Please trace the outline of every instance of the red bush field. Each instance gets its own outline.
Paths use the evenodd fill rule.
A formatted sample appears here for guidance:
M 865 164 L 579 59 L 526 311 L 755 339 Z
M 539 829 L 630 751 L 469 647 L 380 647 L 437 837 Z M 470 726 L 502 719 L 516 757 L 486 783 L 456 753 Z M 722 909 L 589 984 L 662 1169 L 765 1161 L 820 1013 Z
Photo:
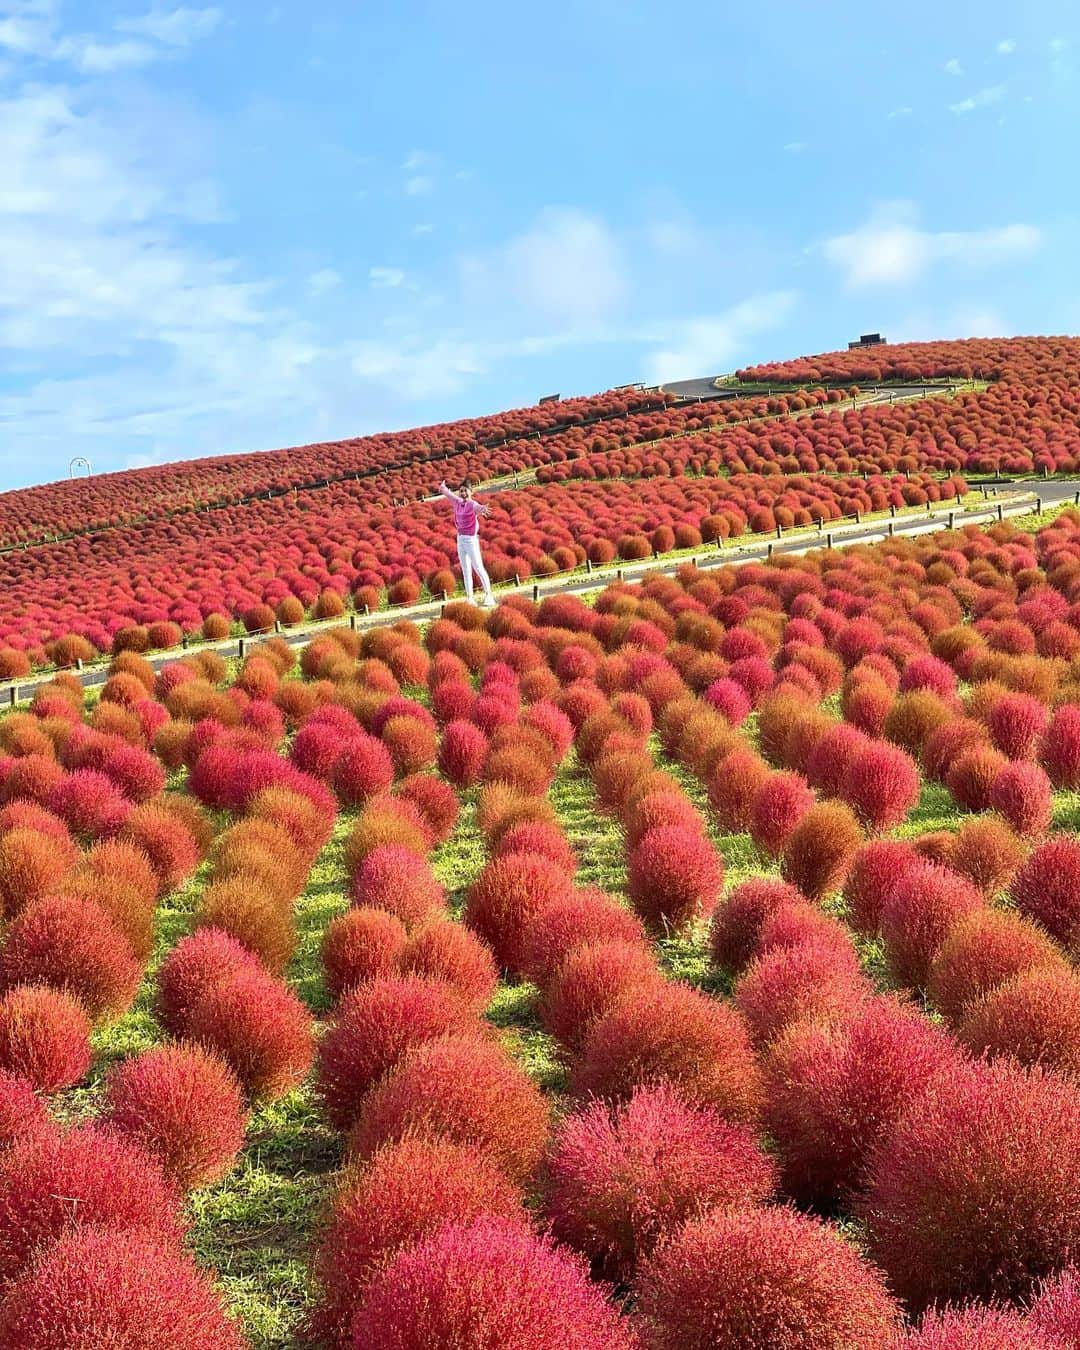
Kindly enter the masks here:
M 899 344 L 807 357 L 747 372 L 766 385 L 699 402 L 631 389 L 394 435 L 172 464 L 0 495 L 0 674 L 24 701 L 0 716 L 0 1345 L 71 1350 L 262 1346 L 774 1350 L 1062 1350 L 1080 1339 L 1080 840 L 1080 510 L 1046 504 L 1041 516 L 970 523 L 968 477 L 1080 474 L 1080 339 L 1051 338 Z M 426 500 L 443 474 L 485 486 L 484 556 L 499 590 L 492 609 L 463 602 L 446 504 Z M 855 516 L 895 519 L 891 536 L 844 546 L 836 525 Z M 890 381 L 931 389 L 891 400 Z

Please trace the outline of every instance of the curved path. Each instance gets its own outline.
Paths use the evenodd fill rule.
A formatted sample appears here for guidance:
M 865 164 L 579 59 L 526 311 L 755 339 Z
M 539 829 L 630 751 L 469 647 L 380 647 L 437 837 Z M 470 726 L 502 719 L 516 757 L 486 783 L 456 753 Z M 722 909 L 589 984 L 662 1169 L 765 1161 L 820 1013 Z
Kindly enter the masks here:
M 585 594 L 600 590 L 615 580 L 636 580 L 648 573 L 673 574 L 689 560 L 704 570 L 734 563 L 761 561 L 780 553 L 799 555 L 825 547 L 843 547 L 857 543 L 880 542 L 897 535 L 912 536 L 948 529 L 960 524 L 985 524 L 1042 510 L 1043 503 L 1051 501 L 1023 485 L 996 485 L 996 499 L 961 507 L 942 506 L 924 512 L 908 511 L 893 518 L 835 523 L 829 530 L 791 530 L 774 538 L 760 535 L 728 545 L 703 545 L 700 553 L 689 557 L 685 554 L 665 560 L 652 559 L 548 577 L 518 585 L 497 586 L 498 597 L 525 593 L 537 599 L 556 593 Z M 322 632 L 345 626 L 362 631 L 407 619 L 425 623 L 441 615 L 445 601 L 426 602 L 309 624 L 281 631 L 208 643 L 195 643 L 147 657 L 155 670 L 186 655 L 188 651 L 217 650 L 224 658 L 241 657 L 266 636 L 278 635 L 293 646 L 303 645 Z M 53 678 L 49 672 L 0 684 L 0 709 L 30 700 L 38 688 Z M 103 684 L 108 677 L 108 659 L 77 672 L 87 688 Z M 1080 479 L 1030 485 L 1061 489 L 1061 501 L 1080 493 Z

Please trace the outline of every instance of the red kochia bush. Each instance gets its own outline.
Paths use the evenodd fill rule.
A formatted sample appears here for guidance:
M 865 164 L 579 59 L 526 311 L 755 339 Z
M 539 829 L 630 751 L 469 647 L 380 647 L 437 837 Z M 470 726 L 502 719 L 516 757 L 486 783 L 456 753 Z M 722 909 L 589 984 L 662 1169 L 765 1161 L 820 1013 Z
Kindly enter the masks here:
M 990 786 L 989 803 L 1020 835 L 1037 836 L 1044 834 L 1050 825 L 1053 812 L 1052 786 L 1044 770 L 1035 764 L 1023 762 L 1012 762 L 1001 768 Z
M 524 936 L 522 974 L 542 987 L 546 986 L 561 966 L 579 947 L 607 942 L 646 943 L 645 933 L 639 919 L 615 900 L 597 889 L 575 889 L 570 895 L 549 905 L 529 923 Z
M 131 804 L 108 776 L 93 769 L 77 769 L 61 780 L 49 795 L 47 807 L 65 822 L 74 834 L 86 839 L 96 839 L 116 834 L 123 825 L 131 809 Z
M 353 1321 L 351 1346 L 356 1350 L 422 1350 L 435 1346 L 510 1347 L 520 1350 L 633 1350 L 637 1338 L 606 1298 L 604 1289 L 589 1280 L 585 1264 L 547 1239 L 533 1235 L 522 1223 L 490 1217 L 444 1227 L 415 1246 L 405 1249 L 373 1278 Z
M 315 1332 L 335 1346 L 347 1344 L 353 1313 L 362 1301 L 366 1286 L 388 1260 L 449 1222 L 462 1223 L 485 1215 L 525 1221 L 520 1195 L 479 1147 L 439 1139 L 410 1138 L 379 1150 L 366 1168 L 349 1171 L 333 1199 L 312 1267 L 320 1297 L 313 1319 Z
M 321 950 L 325 984 L 330 997 L 336 1000 L 349 990 L 369 980 L 395 971 L 407 940 L 406 930 L 400 920 L 384 910 L 364 907 L 351 909 L 333 919 L 326 929 Z
M 842 893 L 848 908 L 848 921 L 856 931 L 867 936 L 874 936 L 878 931 L 882 906 L 889 890 L 909 871 L 922 866 L 922 859 L 909 842 L 896 840 L 874 840 L 863 845 L 856 853 Z
M 775 1042 L 765 1065 L 766 1127 L 777 1144 L 785 1189 L 800 1204 L 830 1205 L 860 1186 L 867 1156 L 887 1135 L 910 1100 L 935 1074 L 951 1065 L 959 1054 L 949 1038 L 915 1008 L 894 998 L 869 998 L 851 1016 L 837 1023 L 805 1022 L 794 1025 Z
M 58 896 L 43 898 L 22 912 L 10 925 L 0 957 L 0 989 L 11 989 L 20 984 L 41 984 L 66 992 L 78 1000 L 95 1021 L 123 1012 L 133 1000 L 141 978 L 141 968 L 128 943 L 98 905 L 89 900 Z
M 435 878 L 427 861 L 406 848 L 388 843 L 373 849 L 363 860 L 354 874 L 350 892 L 353 906 L 381 909 L 396 916 L 407 929 L 445 912 L 445 892 Z
M 883 832 L 901 823 L 918 800 L 920 787 L 918 770 L 913 760 L 902 749 L 884 742 L 869 742 L 854 758 L 846 775 L 842 794 L 868 829 L 874 832 Z
M 842 887 L 863 837 L 859 824 L 849 807 L 840 802 L 820 802 L 810 808 L 802 817 L 788 837 L 783 850 L 782 871 L 784 878 L 796 886 L 811 899 L 822 900 L 833 894 Z
M 960 1022 L 968 1008 L 1009 980 L 1028 970 L 1065 967 L 1065 956 L 1036 924 L 1009 910 L 985 909 L 976 911 L 955 925 L 941 946 L 931 966 L 926 992 L 935 1007 L 953 1027 Z
M 466 1006 L 477 1012 L 482 1011 L 491 1000 L 498 982 L 498 971 L 490 949 L 463 925 L 449 919 L 432 919 L 416 929 L 406 942 L 400 956 L 400 967 L 403 973 L 442 982 L 451 987 Z
M 958 1038 L 973 1054 L 991 1057 L 1007 1055 L 1025 1065 L 1037 1064 L 1080 1082 L 1080 979 L 1066 967 L 1028 969 L 999 986 L 977 1003 L 970 1006 L 957 1031 Z
M 344 1131 L 355 1121 L 366 1092 L 401 1060 L 408 1050 L 427 1041 L 447 1035 L 481 1034 L 477 1019 L 448 985 L 414 976 L 382 976 L 348 992 L 339 1003 L 335 1016 L 319 1045 L 316 1078 L 318 1094 L 334 1127 Z
M 735 749 L 719 761 L 708 784 L 709 804 L 719 827 L 730 834 L 747 830 L 750 821 L 752 804 L 759 788 L 770 775 L 770 770 L 764 760 L 751 749 Z
M 945 784 L 953 798 L 968 811 L 977 812 L 989 808 L 991 787 L 998 774 L 1008 763 L 1004 756 L 989 746 L 976 745 L 960 753 L 952 762 L 945 775 Z
M 650 929 L 657 932 L 684 933 L 698 918 L 709 918 L 715 907 L 723 885 L 723 860 L 701 829 L 660 827 L 646 832 L 632 850 L 628 859 L 627 890 L 634 909 Z
M 0 1069 L 25 1078 L 39 1093 L 50 1094 L 71 1086 L 83 1078 L 91 1063 L 90 1022 L 82 1005 L 66 993 L 44 986 L 21 985 L 11 989 L 0 1000 Z
M 986 717 L 986 723 L 995 746 L 1012 761 L 1034 757 L 1038 743 L 1046 728 L 1049 714 L 1044 704 L 1029 694 L 1010 692 L 1001 695 L 990 707 Z
M 440 1138 L 481 1148 L 513 1182 L 522 1183 L 534 1175 L 546 1144 L 549 1130 L 549 1105 L 539 1090 L 498 1044 L 472 1037 L 449 1037 L 415 1048 L 400 1067 L 371 1092 L 349 1139 L 350 1152 L 358 1158 L 368 1158 L 381 1146 L 411 1137 Z
M 641 989 L 660 976 L 654 958 L 648 947 L 640 941 L 603 940 L 578 946 L 552 972 L 539 1007 L 539 1015 L 544 1028 L 569 1048 L 576 1050 L 581 1047 L 595 1022 L 625 997 L 637 997 Z
M 890 973 L 897 984 L 912 987 L 924 986 L 931 964 L 952 929 L 961 919 L 983 907 L 982 897 L 970 882 L 940 866 L 925 862 L 905 873 L 886 894 L 881 913 L 881 932 Z
M 492 859 L 468 889 L 465 908 L 466 921 L 492 949 L 500 966 L 508 970 L 519 971 L 523 957 L 525 933 L 531 920 L 550 903 L 567 897 L 572 892 L 572 882 L 561 868 L 545 857 L 529 854 L 515 854 Z
M 359 730 L 342 746 L 338 735 L 327 728 L 339 747 L 331 772 L 332 785 L 338 797 L 345 805 L 356 807 L 390 787 L 394 778 L 394 763 L 386 747 L 379 739 Z
M 1059 835 L 1050 839 L 1035 849 L 1014 876 L 1009 893 L 1019 912 L 1038 922 L 1056 939 L 1067 946 L 1080 926 L 1080 841 L 1073 835 Z
M 545 857 L 562 868 L 567 875 L 573 878 L 578 866 L 578 858 L 558 824 L 552 822 L 534 821 L 523 821 L 510 827 L 502 833 L 494 851 L 496 857 L 519 853 L 528 853 Z
M 171 1249 L 151 1234 L 106 1229 L 75 1230 L 61 1237 L 8 1294 L 0 1316 L 0 1340 L 10 1350 L 98 1350 L 106 1345 L 141 1350 L 242 1350 L 248 1342 L 225 1312 L 211 1283 L 188 1256 Z
M 710 929 L 709 948 L 712 961 L 720 970 L 738 974 L 753 957 L 762 923 L 784 905 L 798 903 L 804 900 L 802 892 L 790 883 L 773 877 L 753 876 L 733 888 L 714 914 Z
M 814 795 L 802 775 L 791 772 L 774 772 L 766 778 L 753 796 L 749 820 L 749 832 L 756 846 L 767 855 L 776 856 L 781 853 L 788 838 L 800 820 L 814 804 Z
M 896 1344 L 896 1350 L 1062 1350 L 1060 1342 L 1049 1337 L 1025 1320 L 1018 1311 L 998 1307 L 976 1305 L 963 1310 L 928 1311 L 917 1328 L 910 1331 Z
M 669 1086 L 638 1088 L 626 1104 L 613 1108 L 597 1101 L 565 1119 L 556 1137 L 545 1170 L 545 1211 L 555 1235 L 601 1266 L 608 1279 L 628 1281 L 640 1259 L 650 1253 L 658 1240 L 688 1219 L 713 1209 L 762 1204 L 775 1188 L 775 1169 L 747 1129 L 730 1125 L 713 1109 L 688 1104 Z
M 748 1024 L 755 1043 L 762 1048 L 794 1023 L 804 1019 L 831 1019 L 850 1015 L 872 991 L 869 983 L 860 972 L 854 949 L 838 947 L 833 941 L 812 941 L 798 946 L 773 948 L 756 959 L 739 978 L 734 989 L 735 1003 Z
M 197 868 L 200 857 L 198 842 L 182 820 L 152 801 L 145 806 L 136 806 L 128 817 L 119 836 L 143 850 L 153 866 L 160 894 L 164 895 L 178 887 Z
M 716 1108 L 726 1120 L 736 1123 L 754 1123 L 761 1099 L 761 1081 L 744 1023 L 736 1010 L 685 985 L 653 980 L 635 996 L 624 1000 L 593 1025 L 572 1078 L 572 1089 L 579 1095 L 594 1095 L 616 1101 L 628 1099 L 639 1085 L 665 1082 L 682 1092 L 689 1101 Z
M 1060 1338 L 1067 1345 L 1075 1345 L 1080 1338 L 1080 1270 L 1074 1265 L 1042 1285 L 1029 1312 L 1029 1325 L 1052 1338 Z
M 909 1103 L 901 1119 L 870 1160 L 868 1189 L 858 1208 L 867 1225 L 871 1255 L 880 1263 L 897 1293 L 915 1309 L 933 1302 L 1025 1297 L 1039 1280 L 1071 1262 L 1080 1241 L 1080 1090 L 1059 1077 L 1001 1062 L 992 1065 L 960 1062 L 947 1074 L 938 1076 Z
M 948 861 L 950 868 L 968 878 L 988 899 L 1006 887 L 1024 858 L 1024 846 L 1005 822 L 994 817 L 973 817 L 964 821 L 953 838 Z
M 1055 713 L 1046 729 L 1039 748 L 1039 759 L 1055 788 L 1071 790 L 1080 787 L 1080 707 L 1075 704 L 1063 704 Z
M 398 798 L 409 802 L 419 811 L 428 827 L 435 845 L 446 841 L 452 834 L 460 813 L 459 799 L 452 786 L 434 774 L 428 773 L 418 773 L 404 779 L 398 784 L 397 793 Z
M 4 916 L 18 915 L 23 908 L 58 888 L 79 855 L 73 844 L 45 835 L 32 828 L 16 827 L 0 838 L 0 899 Z
M 27 1078 L 0 1069 L 0 1157 L 16 1143 L 32 1135 L 43 1134 L 56 1135 L 59 1129 L 52 1120 L 40 1096 L 36 1093 L 32 1084 Z
M 117 1131 L 141 1145 L 158 1160 L 167 1175 L 185 1190 L 218 1180 L 230 1170 L 243 1143 L 245 1112 L 240 1087 L 232 1073 L 221 1060 L 194 1045 L 157 1046 L 121 1063 L 107 1075 L 105 1118 Z
M 174 1249 L 179 1243 L 184 1229 L 180 1194 L 149 1154 L 108 1127 L 92 1124 L 77 1127 L 63 1135 L 35 1134 L 15 1144 L 0 1160 L 0 1258 L 6 1281 L 16 1279 L 44 1246 L 76 1227 L 102 1226 L 125 1231 L 145 1230 Z
M 448 723 L 443 733 L 438 758 L 438 767 L 445 776 L 459 787 L 473 786 L 480 781 L 487 756 L 488 742 L 483 732 L 471 722 L 463 719 L 455 719 Z
M 899 1311 L 878 1272 L 833 1227 L 788 1209 L 779 1207 L 715 1212 L 691 1221 L 644 1264 L 634 1288 L 649 1350 L 713 1350 L 717 1347 L 752 1347 L 757 1350 L 860 1350 L 886 1346 L 899 1321 Z
M 259 959 L 237 940 L 222 930 L 208 927 L 198 929 L 180 941 L 166 956 L 158 972 L 158 988 L 154 1013 L 164 1029 L 175 1037 L 185 1037 L 193 1009 L 204 994 L 215 985 L 238 970 L 260 971 Z
M 258 969 L 238 969 L 211 984 L 199 995 L 186 1020 L 189 1037 L 219 1055 L 229 1065 L 250 1099 L 275 1100 L 296 1086 L 306 1075 L 314 1055 L 311 1015 L 290 988 Z

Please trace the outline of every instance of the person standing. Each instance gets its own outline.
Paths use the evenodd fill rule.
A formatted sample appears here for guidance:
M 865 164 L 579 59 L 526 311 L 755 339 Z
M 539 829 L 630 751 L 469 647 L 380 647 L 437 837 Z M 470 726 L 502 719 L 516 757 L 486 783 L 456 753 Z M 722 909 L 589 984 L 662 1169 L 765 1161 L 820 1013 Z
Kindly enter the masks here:
M 479 518 L 489 514 L 490 508 L 474 499 L 471 483 L 466 481 L 456 493 L 444 481 L 439 484 L 439 492 L 450 501 L 453 507 L 454 521 L 457 534 L 457 545 L 466 597 L 469 602 L 473 601 L 474 577 L 479 580 L 484 592 L 483 606 L 489 607 L 494 604 L 490 581 L 481 556 L 479 534 Z

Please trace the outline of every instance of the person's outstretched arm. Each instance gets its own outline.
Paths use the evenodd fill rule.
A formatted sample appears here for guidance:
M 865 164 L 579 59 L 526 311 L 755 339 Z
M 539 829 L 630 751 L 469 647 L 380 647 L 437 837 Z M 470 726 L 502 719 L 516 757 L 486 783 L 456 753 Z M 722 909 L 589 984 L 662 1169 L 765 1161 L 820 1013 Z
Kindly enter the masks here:
M 449 488 L 444 479 L 440 484 L 438 489 L 441 494 L 449 500 L 457 502 L 461 500 L 458 494 Z

